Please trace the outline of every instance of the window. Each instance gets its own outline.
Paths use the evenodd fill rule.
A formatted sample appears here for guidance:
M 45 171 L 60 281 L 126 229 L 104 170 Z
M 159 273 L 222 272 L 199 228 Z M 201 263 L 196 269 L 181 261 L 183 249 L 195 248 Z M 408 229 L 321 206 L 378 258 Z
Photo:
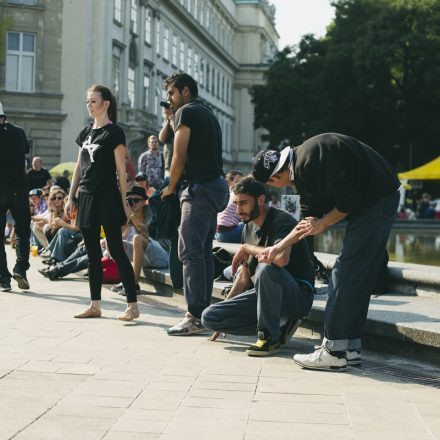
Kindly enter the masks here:
M 114 0 L 114 20 L 120 23 L 122 22 L 122 0 Z
M 221 98 L 222 102 L 225 102 L 225 78 L 222 74 L 221 83 Z
M 145 29 L 144 38 L 146 43 L 151 45 L 151 41 L 152 21 L 152 13 L 150 8 L 145 8 Z
M 129 106 L 134 109 L 135 103 L 135 70 L 129 66 L 128 71 L 128 94 Z
M 211 81 L 211 92 L 214 97 L 216 93 L 215 75 L 215 70 L 213 67 L 211 71 L 212 76 Z
M 161 31 L 161 22 L 159 18 L 157 18 L 156 23 L 156 52 L 159 57 L 161 54 Z
M 169 60 L 169 39 L 170 31 L 168 27 L 166 25 L 164 28 L 163 42 L 164 46 L 163 51 L 163 56 L 165 60 Z
M 219 71 L 217 71 L 216 82 L 216 94 L 217 98 L 220 98 L 220 75 Z
M 205 83 L 205 60 L 203 59 L 201 59 L 200 70 L 200 75 L 199 82 L 202 87 L 204 87 Z
M 144 107 L 145 108 L 149 108 L 149 96 L 150 82 L 150 78 L 148 73 L 144 73 L 143 89 Z
M 211 79 L 210 66 L 208 62 L 206 70 L 206 91 L 209 92 L 210 92 L 211 88 L 210 90 Z
M 121 60 L 119 55 L 113 54 L 112 57 L 112 88 L 115 94 L 118 94 L 120 90 L 120 74 Z
M 199 54 L 196 52 L 194 52 L 194 77 L 195 81 L 199 82 Z
M 198 19 L 199 9 L 199 7 L 198 0 L 194 0 L 194 14 L 193 12 L 194 18 Z
M 7 35 L 6 73 L 6 90 L 25 92 L 34 92 L 35 67 L 35 33 L 8 32 Z
M 211 21 L 211 11 L 209 6 L 207 6 L 206 11 L 205 21 L 205 25 L 208 30 L 210 29 Z
M 135 34 L 137 34 L 138 29 L 137 22 L 138 9 L 137 0 L 131 0 L 130 15 L 130 31 L 134 33 Z
M 187 55 L 187 73 L 192 76 L 192 48 L 188 48 Z
M 178 42 L 177 35 L 175 34 L 173 34 L 172 41 L 172 64 L 177 67 L 177 46 Z
M 229 81 L 230 80 L 226 79 L 225 91 L 226 95 L 225 100 L 226 104 L 229 105 Z
M 200 7 L 199 14 L 199 20 L 202 26 L 204 26 L 205 22 L 205 3 L 203 2 Z
M 183 72 L 185 69 L 185 45 L 184 41 L 181 40 L 180 42 L 180 46 L 179 63 L 179 67 Z

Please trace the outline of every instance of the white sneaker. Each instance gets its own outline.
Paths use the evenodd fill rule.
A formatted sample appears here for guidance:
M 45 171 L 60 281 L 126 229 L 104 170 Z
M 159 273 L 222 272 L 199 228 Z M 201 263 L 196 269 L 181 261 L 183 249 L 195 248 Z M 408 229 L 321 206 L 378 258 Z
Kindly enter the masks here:
M 361 354 L 360 350 L 355 350 L 357 349 L 352 350 L 348 349 L 346 353 L 346 356 L 347 364 L 351 366 L 360 366 L 361 364 Z
M 347 360 L 345 357 L 341 358 L 332 355 L 326 348 L 322 346 L 316 350 L 312 353 L 308 354 L 298 354 L 294 355 L 293 360 L 299 365 L 304 368 L 311 369 L 321 370 L 336 371 L 346 371 L 347 367 Z
M 168 335 L 173 336 L 178 336 L 189 335 L 207 332 L 209 330 L 202 326 L 201 320 L 197 318 L 191 317 L 185 317 L 176 325 L 172 327 L 167 330 Z

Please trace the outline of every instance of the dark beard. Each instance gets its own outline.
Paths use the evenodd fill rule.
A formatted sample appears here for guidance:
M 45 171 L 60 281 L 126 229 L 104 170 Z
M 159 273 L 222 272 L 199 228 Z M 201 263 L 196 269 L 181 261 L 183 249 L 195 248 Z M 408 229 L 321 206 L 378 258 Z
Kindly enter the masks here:
M 254 207 L 249 214 L 249 218 L 247 220 L 243 220 L 244 223 L 246 224 L 257 218 L 260 214 L 259 206 L 256 202 Z

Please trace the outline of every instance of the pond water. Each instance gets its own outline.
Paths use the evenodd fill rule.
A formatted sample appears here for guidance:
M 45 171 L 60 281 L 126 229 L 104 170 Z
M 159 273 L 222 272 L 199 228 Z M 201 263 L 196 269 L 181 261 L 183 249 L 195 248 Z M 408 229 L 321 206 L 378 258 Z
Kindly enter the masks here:
M 440 228 L 436 229 L 407 229 L 393 228 L 390 235 L 387 246 L 391 262 L 392 261 L 440 266 Z M 327 230 L 322 234 L 315 236 L 315 250 L 321 252 L 339 254 L 342 247 L 342 242 L 345 230 L 343 227 L 335 227 Z

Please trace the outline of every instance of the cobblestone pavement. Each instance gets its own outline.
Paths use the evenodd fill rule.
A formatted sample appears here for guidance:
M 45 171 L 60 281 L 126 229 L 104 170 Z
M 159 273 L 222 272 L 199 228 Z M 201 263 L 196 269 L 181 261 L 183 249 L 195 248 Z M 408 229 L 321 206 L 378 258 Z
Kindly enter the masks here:
M 402 367 L 403 360 L 367 354 L 366 367 L 342 373 L 304 371 L 290 360 L 295 352 L 312 349 L 314 342 L 304 335 L 294 338 L 280 356 L 264 359 L 247 357 L 244 351 L 249 339 L 226 338 L 214 343 L 207 341 L 207 335 L 188 337 L 169 337 L 164 330 L 182 317 L 182 299 L 150 294 L 143 296 L 140 319 L 133 323 L 119 322 L 115 316 L 125 309 L 123 299 L 107 289 L 103 290 L 103 319 L 77 320 L 72 317 L 88 304 L 88 283 L 75 277 L 51 283 L 35 271 L 42 266 L 39 258 L 32 258 L 32 267 L 28 274 L 31 287 L 29 292 L 18 291 L 13 280 L 13 291 L 0 294 L 0 439 L 34 440 L 45 439 L 105 440 L 176 439 L 206 440 L 363 439 L 440 439 L 440 388 L 435 387 L 435 381 L 429 385 L 420 384 L 414 372 L 440 377 L 438 370 L 421 365 L 413 367 L 404 379 L 369 366 Z M 13 254 L 8 250 L 10 266 Z

